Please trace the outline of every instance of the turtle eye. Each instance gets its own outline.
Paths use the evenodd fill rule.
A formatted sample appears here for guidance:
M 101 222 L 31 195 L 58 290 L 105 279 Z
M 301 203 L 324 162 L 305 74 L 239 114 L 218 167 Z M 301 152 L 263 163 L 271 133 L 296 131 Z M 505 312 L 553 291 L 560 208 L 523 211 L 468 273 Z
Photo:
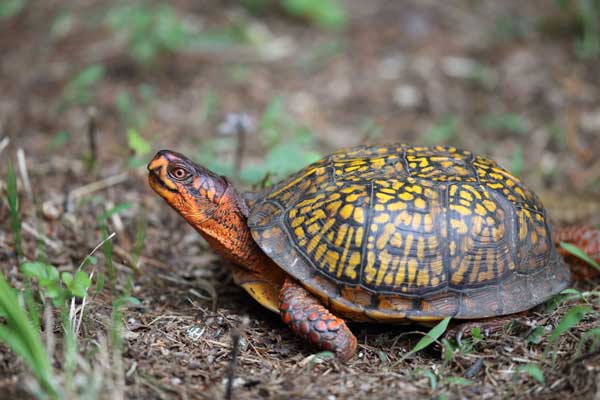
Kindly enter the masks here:
M 178 180 L 185 180 L 189 175 L 188 171 L 181 167 L 175 167 L 170 171 L 170 175 L 174 178 Z

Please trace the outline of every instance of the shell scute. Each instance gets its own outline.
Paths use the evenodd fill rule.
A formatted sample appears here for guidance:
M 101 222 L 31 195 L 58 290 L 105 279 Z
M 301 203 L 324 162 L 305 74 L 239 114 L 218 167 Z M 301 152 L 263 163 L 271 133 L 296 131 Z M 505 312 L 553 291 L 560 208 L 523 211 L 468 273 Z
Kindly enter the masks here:
M 362 146 L 334 153 L 309 166 L 266 191 L 252 208 L 248 223 L 258 244 L 281 268 L 304 284 L 311 291 L 353 320 L 438 319 L 449 315 L 461 318 L 475 318 L 520 311 L 530 307 L 549 297 L 568 284 L 568 269 L 553 248 L 546 213 L 538 198 L 515 177 L 491 160 L 468 151 L 444 146 L 422 147 L 394 144 L 378 146 Z M 273 246 L 268 232 L 277 229 L 277 246 Z M 518 299 L 510 299 L 510 291 L 514 291 Z M 521 295 L 526 286 L 530 295 Z

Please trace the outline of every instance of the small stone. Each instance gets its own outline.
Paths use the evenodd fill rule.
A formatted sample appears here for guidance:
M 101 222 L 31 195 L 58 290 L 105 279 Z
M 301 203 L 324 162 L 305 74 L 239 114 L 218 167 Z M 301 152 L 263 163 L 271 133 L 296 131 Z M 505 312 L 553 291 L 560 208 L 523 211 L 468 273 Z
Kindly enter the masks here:
M 135 339 L 139 337 L 139 333 L 133 332 L 129 330 L 127 330 L 123 333 L 122 334 L 124 339 L 131 340 Z
M 182 382 L 183 381 L 179 378 L 176 377 L 171 379 L 171 384 L 174 385 L 180 385 Z
M 596 133 L 600 135 L 600 110 L 594 110 L 596 111 L 582 113 L 580 120 L 580 125 L 583 131 L 592 133 Z
M 558 160 L 554 154 L 550 153 L 544 153 L 540 161 L 540 168 L 545 175 L 549 175 L 553 173 L 556 169 L 558 165 Z
M 237 377 L 233 379 L 232 386 L 234 388 L 243 386 L 246 382 L 245 378 Z M 228 383 L 228 379 L 226 378 L 222 380 L 222 383 L 225 387 Z
M 198 326 L 192 326 L 194 327 L 189 328 L 187 332 L 187 336 L 193 341 L 198 341 L 203 335 L 205 331 L 205 328 L 202 328 Z
M 314 97 L 306 92 L 297 92 L 290 97 L 290 106 L 293 111 L 299 114 L 304 114 L 309 112 L 317 107 L 317 103 Z
M 249 344 L 247 340 L 244 336 L 240 336 L 238 345 L 239 347 L 239 351 L 241 352 L 245 352 L 248 348 Z
M 402 74 L 406 66 L 406 62 L 403 56 L 399 55 L 387 57 L 381 61 L 377 67 L 378 74 L 382 79 L 389 80 L 394 80 L 399 78 Z
M 393 95 L 393 100 L 399 107 L 404 108 L 415 108 L 419 106 L 422 102 L 423 97 L 419 89 L 414 86 L 406 84 L 398 85 L 394 90 Z
M 435 64 L 434 60 L 430 57 L 426 56 L 417 56 L 411 59 L 411 71 L 412 71 L 419 76 L 425 79 L 430 79 L 434 72 Z
M 50 220 L 55 220 L 59 219 L 62 214 L 61 210 L 55 205 L 51 202 L 47 201 L 43 203 L 42 208 L 42 212 L 45 219 Z
M 463 57 L 450 56 L 443 58 L 441 67 L 444 73 L 448 76 L 453 78 L 468 79 L 472 78 L 478 65 L 475 60 Z

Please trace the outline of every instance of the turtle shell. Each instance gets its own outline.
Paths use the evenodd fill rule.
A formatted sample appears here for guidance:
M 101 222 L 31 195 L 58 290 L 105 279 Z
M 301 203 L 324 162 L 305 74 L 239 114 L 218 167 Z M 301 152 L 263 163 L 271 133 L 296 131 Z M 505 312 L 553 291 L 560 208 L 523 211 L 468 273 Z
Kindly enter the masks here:
M 543 302 L 566 287 L 570 281 L 569 269 L 553 247 L 547 213 L 535 194 L 494 161 L 471 152 L 450 147 L 418 147 L 396 144 L 379 146 L 361 146 L 337 152 L 316 162 L 262 193 L 251 207 L 248 223 L 255 240 L 265 253 L 340 316 L 357 321 L 437 320 L 448 316 L 458 318 L 481 318 L 523 311 Z

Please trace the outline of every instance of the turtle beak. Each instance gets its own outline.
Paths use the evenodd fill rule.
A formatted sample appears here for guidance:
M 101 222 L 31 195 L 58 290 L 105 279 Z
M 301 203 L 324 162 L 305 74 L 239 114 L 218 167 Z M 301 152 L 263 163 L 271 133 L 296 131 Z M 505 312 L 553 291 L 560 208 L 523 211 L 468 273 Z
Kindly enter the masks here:
M 170 161 L 170 152 L 166 150 L 160 150 L 147 166 L 149 173 L 148 177 L 150 185 L 154 190 L 160 193 L 160 189 L 166 189 L 173 192 L 178 192 L 177 187 L 169 178 L 166 171 Z

